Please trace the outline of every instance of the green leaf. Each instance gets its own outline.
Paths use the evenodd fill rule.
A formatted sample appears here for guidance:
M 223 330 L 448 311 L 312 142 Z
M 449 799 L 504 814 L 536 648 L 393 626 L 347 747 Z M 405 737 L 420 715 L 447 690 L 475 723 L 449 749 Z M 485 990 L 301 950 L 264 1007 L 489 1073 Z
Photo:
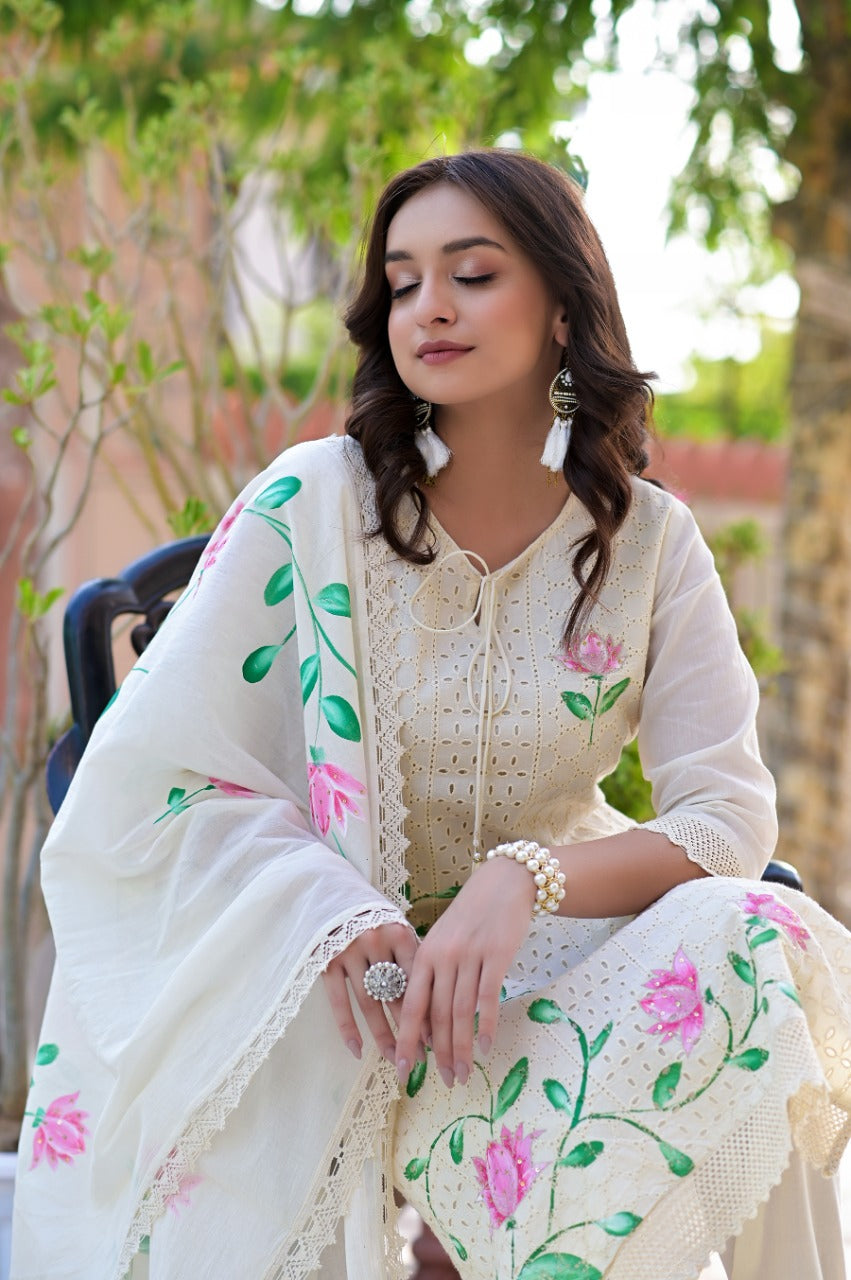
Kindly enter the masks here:
M 11 430 L 11 438 L 13 443 L 20 449 L 25 450 L 32 444 L 32 438 L 26 427 L 18 426 Z
M 350 741 L 358 742 L 361 738 L 361 732 L 359 722 L 355 711 L 347 700 L 337 695 L 329 695 L 321 699 L 320 706 L 323 714 L 331 730 L 338 736 Z
M 527 1011 L 528 1017 L 535 1022 L 547 1025 L 555 1023 L 568 1021 L 567 1016 L 553 1000 L 541 998 L 532 1002 Z
M 752 950 L 773 940 L 779 936 L 779 931 L 774 928 L 769 928 L 764 930 L 749 940 L 749 947 Z
M 653 1089 L 653 1100 L 656 1107 L 662 1110 L 671 1101 L 679 1084 L 683 1065 L 679 1062 L 674 1062 L 663 1070 L 658 1076 Z
M 155 373 L 155 367 L 150 346 L 146 341 L 140 340 L 137 344 L 136 350 L 137 360 L 140 372 L 145 382 L 149 383 L 153 380 Z
M 746 983 L 751 986 L 755 986 L 755 969 L 752 963 L 737 953 L 729 952 L 728 959 L 737 975 Z
M 729 1059 L 730 1064 L 747 1071 L 754 1072 L 762 1068 L 769 1057 L 769 1051 L 763 1048 L 753 1047 L 744 1052 Z
M 175 809 L 180 805 L 186 794 L 185 788 L 179 787 L 173 787 L 169 790 L 167 802 L 169 808 Z
M 518 1275 L 517 1280 L 602 1280 L 602 1273 L 595 1267 L 575 1255 L 566 1254 L 546 1253 L 538 1256 L 525 1264 Z
M 293 566 L 291 562 L 282 566 L 272 574 L 264 590 L 264 601 L 267 606 L 273 606 L 281 602 L 293 592 Z
M 641 1217 L 629 1211 L 622 1211 L 601 1220 L 596 1220 L 596 1225 L 600 1227 L 608 1234 L 619 1237 L 623 1237 L 632 1233 L 642 1221 Z
M 409 1098 L 413 1098 L 419 1091 L 422 1087 L 426 1077 L 427 1069 L 427 1061 L 416 1061 L 408 1077 L 406 1085 L 406 1093 Z
M 462 1261 L 466 1261 L 468 1257 L 468 1253 L 465 1247 L 457 1238 L 450 1234 L 449 1237 L 459 1257 Z
M 588 720 L 593 718 L 593 708 L 591 703 L 587 696 L 581 693 L 570 691 L 564 691 L 561 696 L 568 708 L 575 716 L 581 720 Z
M 46 1065 L 51 1063 L 59 1056 L 59 1046 L 53 1043 L 45 1043 L 38 1047 L 35 1059 L 35 1065 Z
M 426 1158 L 414 1158 L 409 1162 L 404 1171 L 405 1178 L 412 1181 L 417 1179 L 422 1175 L 426 1168 L 428 1162 Z
M 314 653 L 304 660 L 300 667 L 300 673 L 303 703 L 306 704 L 317 682 L 320 669 L 320 661 L 318 653 Z
M 589 1048 L 589 1060 L 597 1056 L 604 1046 L 610 1036 L 614 1023 L 610 1021 L 598 1035 Z
M 570 1106 L 570 1098 L 568 1093 L 564 1086 L 558 1081 L 554 1079 L 546 1079 L 543 1083 L 543 1089 L 548 1100 L 553 1107 L 557 1110 L 567 1110 Z
M 249 683 L 256 683 L 263 679 L 269 672 L 277 655 L 283 647 L 283 644 L 262 646 L 251 653 L 243 663 L 242 672 L 243 679 Z
M 503 1116 L 518 1098 L 528 1079 L 529 1063 L 527 1057 L 519 1059 L 508 1072 L 498 1091 L 495 1109 L 493 1115 L 494 1122 Z
M 675 1176 L 682 1177 L 687 1176 L 692 1170 L 694 1166 L 693 1161 L 687 1155 L 660 1139 L 658 1142 L 659 1148 L 670 1170 Z
M 332 583 L 320 590 L 314 598 L 314 603 L 328 613 L 338 616 L 351 617 L 351 610 L 349 589 L 347 585 L 342 583 Z
M 44 1107 L 39 1107 L 34 1115 L 32 1127 L 37 1128 L 43 1121 L 46 1113 Z
M 602 696 L 599 705 L 599 714 L 607 713 L 630 684 L 630 678 L 625 678 L 608 689 Z
M 253 501 L 253 505 L 262 509 L 276 509 L 282 506 L 294 496 L 302 488 L 302 483 L 297 477 L 285 476 L 275 481 L 264 489 Z
M 587 1142 L 583 1142 L 579 1144 L 557 1162 L 558 1166 L 580 1168 L 588 1167 L 601 1155 L 604 1149 L 604 1143 L 598 1140 Z
M 776 984 L 782 993 L 792 1000 L 797 1004 L 801 1003 L 800 999 L 794 984 L 783 981 L 781 981 Z
M 449 1149 L 452 1160 L 457 1165 L 461 1164 L 463 1157 L 464 1140 L 463 1131 L 463 1120 L 457 1124 L 453 1130 L 449 1140 Z

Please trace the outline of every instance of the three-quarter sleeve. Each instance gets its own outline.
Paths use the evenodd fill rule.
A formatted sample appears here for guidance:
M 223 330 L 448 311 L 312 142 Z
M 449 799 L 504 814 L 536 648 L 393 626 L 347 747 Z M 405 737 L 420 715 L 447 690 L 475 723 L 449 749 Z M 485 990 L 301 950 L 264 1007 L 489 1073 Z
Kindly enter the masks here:
M 755 725 L 759 697 L 756 679 L 739 645 L 736 626 L 710 552 L 687 506 L 672 498 L 659 562 L 645 681 L 640 712 L 638 743 L 643 769 L 652 786 L 652 801 L 658 816 L 642 826 L 661 833 L 685 850 L 688 857 L 713 875 L 759 877 L 773 851 L 777 835 L 774 781 L 759 755 Z

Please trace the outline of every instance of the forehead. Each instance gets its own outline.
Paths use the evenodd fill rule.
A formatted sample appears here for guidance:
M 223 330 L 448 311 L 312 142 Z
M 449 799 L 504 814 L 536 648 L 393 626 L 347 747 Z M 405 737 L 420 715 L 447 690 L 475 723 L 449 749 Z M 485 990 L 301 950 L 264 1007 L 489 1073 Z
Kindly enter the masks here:
M 413 196 L 402 205 L 390 222 L 387 233 L 386 248 L 388 252 L 403 250 L 410 252 L 472 237 L 481 237 L 493 240 L 507 249 L 511 247 L 511 239 L 506 229 L 473 195 L 456 186 L 441 182 L 429 187 Z

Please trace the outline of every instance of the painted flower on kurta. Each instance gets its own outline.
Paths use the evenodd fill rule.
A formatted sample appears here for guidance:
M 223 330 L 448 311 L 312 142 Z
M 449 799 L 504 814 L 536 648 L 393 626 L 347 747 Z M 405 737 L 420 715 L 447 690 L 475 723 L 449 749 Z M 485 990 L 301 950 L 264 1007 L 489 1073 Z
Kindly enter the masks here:
M 490 1215 L 492 1232 L 513 1216 L 532 1184 L 547 1165 L 533 1165 L 531 1148 L 533 1140 L 539 1137 L 541 1130 L 524 1137 L 522 1122 L 513 1133 L 505 1126 L 501 1127 L 501 1140 L 489 1143 L 484 1157 L 472 1157 L 483 1199 Z
M 89 1113 L 77 1109 L 75 1105 L 79 1095 L 78 1091 L 72 1094 L 62 1096 L 54 1100 L 44 1112 L 39 1108 L 34 1121 L 36 1129 L 31 1168 L 36 1168 L 45 1157 L 51 1168 L 56 1168 L 59 1161 L 70 1164 L 74 1158 L 85 1151 L 84 1139 L 89 1132 L 84 1123 Z
M 205 548 L 202 566 L 202 571 L 209 569 L 216 561 L 219 554 L 223 549 L 229 539 L 234 523 L 246 504 L 242 501 L 237 501 L 231 507 L 223 518 L 210 541 Z
M 242 786 L 219 778 L 210 777 L 209 781 L 213 786 L 224 794 L 234 798 L 251 798 L 258 794 L 251 789 Z
M 180 1182 L 178 1190 L 166 1198 L 165 1205 L 175 1216 L 179 1216 L 181 1207 L 188 1208 L 191 1204 L 190 1191 L 204 1180 L 201 1176 L 192 1174 L 186 1177 Z
M 742 909 L 746 915 L 755 916 L 780 926 L 795 944 L 806 951 L 806 942 L 810 936 L 796 912 L 769 893 L 759 893 L 750 891 L 742 904 Z
M 327 835 L 333 818 L 342 832 L 346 832 L 348 815 L 361 820 L 363 815 L 353 797 L 365 794 L 366 789 L 356 778 L 333 763 L 310 763 L 308 767 L 309 795 L 311 815 L 314 823 L 323 836 Z
M 653 993 L 640 1001 L 641 1007 L 656 1020 L 647 1030 L 654 1034 L 661 1034 L 664 1042 L 670 1039 L 679 1032 L 686 1055 L 690 1052 L 703 1030 L 704 1015 L 702 998 L 699 990 L 697 971 L 681 947 L 676 952 L 671 970 L 653 969 L 653 977 L 645 984 Z
M 597 632 L 589 631 L 581 638 L 572 642 L 564 651 L 556 656 L 557 660 L 570 670 L 593 676 L 603 676 L 621 669 L 623 643 L 616 643 L 610 634 L 604 640 Z

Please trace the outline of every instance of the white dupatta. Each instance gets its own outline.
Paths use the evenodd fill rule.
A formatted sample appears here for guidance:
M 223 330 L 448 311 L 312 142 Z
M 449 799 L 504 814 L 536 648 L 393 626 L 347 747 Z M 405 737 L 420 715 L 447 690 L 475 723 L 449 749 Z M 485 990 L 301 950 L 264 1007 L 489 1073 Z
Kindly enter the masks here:
M 380 1136 L 397 1088 L 393 1068 L 379 1057 L 367 1032 L 361 1063 L 342 1046 L 318 975 L 358 933 L 383 922 L 404 920 L 402 819 L 395 702 L 383 640 L 368 631 L 366 603 L 383 540 L 362 537 L 371 517 L 371 489 L 359 451 L 352 441 L 331 439 L 289 449 L 246 488 L 213 537 L 186 592 L 100 722 L 43 853 L 43 880 L 58 956 L 22 1136 L 12 1269 L 14 1280 L 121 1280 L 150 1240 L 152 1276 L 220 1275 L 237 1258 L 245 1280 L 307 1277 L 348 1210 L 345 1275 L 351 1280 L 374 1280 L 402 1275 L 390 1232 L 381 1229 L 392 1201 Z M 158 1221 L 169 1225 L 167 1257 L 156 1258 Z M 204 1151 L 205 1179 L 194 1173 Z

